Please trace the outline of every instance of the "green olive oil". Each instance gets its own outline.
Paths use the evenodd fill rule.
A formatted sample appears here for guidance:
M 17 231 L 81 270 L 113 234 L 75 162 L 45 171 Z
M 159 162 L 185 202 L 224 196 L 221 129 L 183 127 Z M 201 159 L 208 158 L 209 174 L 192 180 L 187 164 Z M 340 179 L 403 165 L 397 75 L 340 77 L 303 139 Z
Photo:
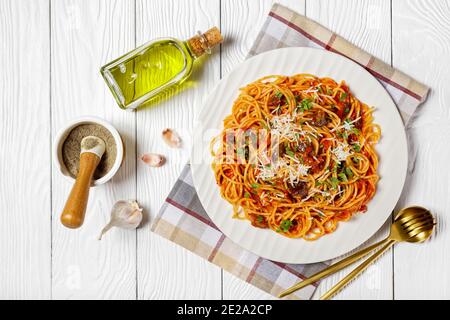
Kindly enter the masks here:
M 155 40 L 141 46 L 119 58 L 109 63 L 101 68 L 101 73 L 119 106 L 124 109 L 134 109 L 156 97 L 169 87 L 180 84 L 189 77 L 192 71 L 194 60 L 205 53 L 209 53 L 212 47 L 221 42 L 222 38 L 217 28 L 213 28 L 203 34 L 200 34 L 186 41 L 182 41 L 172 38 L 167 38 Z

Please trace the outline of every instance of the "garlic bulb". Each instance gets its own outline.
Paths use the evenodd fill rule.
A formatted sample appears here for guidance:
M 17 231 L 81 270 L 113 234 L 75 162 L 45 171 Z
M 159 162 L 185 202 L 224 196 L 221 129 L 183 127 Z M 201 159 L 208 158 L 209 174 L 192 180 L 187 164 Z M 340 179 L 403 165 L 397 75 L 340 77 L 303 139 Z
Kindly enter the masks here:
M 143 217 L 142 212 L 142 208 L 140 208 L 137 202 L 132 200 L 124 201 L 126 200 L 122 200 L 115 203 L 111 211 L 111 218 L 108 224 L 102 230 L 98 240 L 101 240 L 102 236 L 110 229 L 113 227 L 117 227 L 127 229 L 134 229 L 138 227 L 141 222 Z
M 148 165 L 152 167 L 158 167 L 162 166 L 165 162 L 166 160 L 164 156 L 159 154 L 147 153 L 143 155 L 142 154 L 141 160 Z
M 170 147 L 175 148 L 180 148 L 182 143 L 181 137 L 178 134 L 178 133 L 173 130 L 169 128 L 163 130 L 162 135 L 164 140 Z

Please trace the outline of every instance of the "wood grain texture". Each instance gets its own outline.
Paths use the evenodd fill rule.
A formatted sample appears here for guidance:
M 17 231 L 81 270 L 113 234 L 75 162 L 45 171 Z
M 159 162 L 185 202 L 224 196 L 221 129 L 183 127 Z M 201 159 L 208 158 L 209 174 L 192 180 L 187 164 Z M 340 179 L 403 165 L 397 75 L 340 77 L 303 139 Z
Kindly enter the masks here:
M 450 1 L 393 1 L 393 65 L 414 77 L 432 88 L 427 101 L 417 112 L 408 129 L 408 136 L 410 143 L 410 168 L 404 192 L 400 202 L 401 206 L 416 204 L 429 208 L 437 217 L 437 230 L 428 242 L 420 245 L 408 244 L 397 246 L 394 252 L 395 290 L 394 295 L 396 299 L 450 299 L 450 276 L 448 272 L 450 268 L 450 235 L 448 225 L 450 206 L 450 197 L 448 161 L 450 154 L 448 143 L 450 139 L 450 89 L 448 84 L 450 80 L 450 67 L 448 60 L 450 53 Z
M 304 13 L 305 5 L 305 1 L 277 1 L 267 0 L 261 1 L 243 0 L 222 0 L 222 28 L 226 42 L 222 47 L 222 72 L 221 76 L 224 76 L 235 68 L 241 62 L 245 59 L 263 24 L 266 19 L 272 5 L 275 2 L 282 4 L 300 13 Z M 223 272 L 223 299 L 273 299 L 274 297 L 226 272 Z
M 103 226 L 108 222 L 112 205 L 118 200 L 135 198 L 135 165 L 134 130 L 135 114 L 125 112 L 118 107 L 112 97 L 99 72 L 101 66 L 134 47 L 134 1 L 123 0 L 119 1 L 98 0 L 72 1 L 52 1 L 51 12 L 51 30 L 52 50 L 51 55 L 52 137 L 68 120 L 83 115 L 93 115 L 101 117 L 113 124 L 123 136 L 126 154 L 123 165 L 113 180 L 104 185 L 92 188 L 84 224 L 80 229 L 71 230 L 62 226 L 59 220 L 59 215 L 70 190 L 71 185 L 57 171 L 53 169 L 53 247 L 52 276 L 53 298 L 62 299 L 76 298 L 91 299 L 136 299 L 136 231 L 113 229 L 98 242 L 97 238 Z
M 151 233 L 147 222 L 136 232 L 113 229 L 99 242 L 96 238 L 109 217 L 109 211 L 115 200 L 138 198 L 150 219 L 155 216 L 189 155 L 191 133 L 195 125 L 195 116 L 207 94 L 219 80 L 245 58 L 272 4 L 272 0 L 113 0 L 2 0 L 0 4 L 0 26 L 2 71 L 0 75 L 0 178 L 0 203 L 4 206 L 0 218 L 0 299 L 94 298 L 99 299 L 159 299 L 163 298 L 198 299 L 269 299 L 273 297 L 212 265 L 174 244 Z M 414 299 L 425 298 L 448 299 L 450 295 L 448 213 L 450 208 L 448 159 L 450 82 L 450 1 L 414 0 L 391 1 L 387 0 L 282 0 L 283 4 L 314 19 L 383 60 L 393 65 L 433 88 L 428 99 L 407 128 L 410 147 L 410 170 L 403 195 L 398 206 L 417 204 L 428 207 L 437 215 L 437 232 L 428 243 L 420 245 L 401 244 L 394 249 L 394 260 L 390 252 L 338 295 L 337 299 Z M 199 63 L 190 80 L 177 95 L 151 108 L 129 113 L 118 108 L 99 73 L 100 66 L 148 40 L 162 36 L 172 36 L 183 39 L 214 25 L 220 26 L 226 40 L 221 49 Z M 97 115 L 109 121 L 120 131 L 125 143 L 126 160 L 112 182 L 92 189 L 85 225 L 77 231 L 65 229 L 59 222 L 59 216 L 71 186 L 51 163 L 51 143 L 57 131 L 69 120 L 82 115 Z M 171 127 L 180 132 L 185 143 L 181 150 L 170 149 L 161 141 L 160 134 L 165 127 Z M 167 155 L 168 163 L 160 169 L 148 168 L 136 159 L 147 150 Z M 344 271 L 324 281 L 316 292 L 316 298 L 350 270 Z M 391 47 L 391 8 L 392 12 L 392 52 Z
M 51 262 L 50 199 L 50 159 L 49 138 L 50 132 L 49 111 L 49 60 L 50 54 L 49 43 L 49 8 L 48 1 L 23 1 L 9 0 L 0 2 L 0 38 L 2 43 L 0 51 L 0 60 L 2 64 L 0 75 L 0 175 L 1 179 L 0 190 L 0 202 L 2 206 L 0 217 L 0 299 L 43 299 L 50 298 L 51 291 L 50 284 Z
M 137 111 L 137 156 L 147 152 L 154 152 L 166 155 L 168 161 L 162 168 L 151 168 L 139 161 L 137 167 L 137 183 L 138 201 L 143 204 L 152 219 L 157 213 L 189 157 L 192 131 L 195 124 L 195 115 L 200 109 L 204 98 L 220 78 L 220 51 L 217 47 L 211 56 L 205 57 L 197 62 L 192 75 L 176 94 L 158 104 Z M 221 273 L 220 269 L 177 245 L 150 232 L 148 223 L 138 233 L 138 299 L 159 299 L 163 298 L 180 299 L 216 299 L 221 298 Z M 194 35 L 198 29 L 204 31 L 213 26 L 220 26 L 220 5 L 218 0 L 185 1 L 175 0 L 158 0 L 156 1 L 137 1 L 136 34 L 137 45 L 158 37 L 174 37 L 180 39 L 186 39 Z M 182 149 L 170 149 L 162 140 L 161 133 L 164 128 L 172 128 L 179 132 L 183 140 Z
M 391 55 L 390 0 L 370 0 L 366 1 L 350 0 L 339 1 L 327 0 L 307 1 L 306 10 L 307 16 L 327 27 L 356 45 L 386 62 L 390 63 Z M 392 285 L 393 274 L 392 265 L 392 253 L 388 252 L 359 277 L 338 294 L 334 299 L 391 299 L 393 290 Z M 318 298 L 354 268 L 350 267 L 322 281 L 314 296 Z M 365 245 L 373 243 L 385 237 L 389 233 L 387 229 L 389 222 L 371 239 Z

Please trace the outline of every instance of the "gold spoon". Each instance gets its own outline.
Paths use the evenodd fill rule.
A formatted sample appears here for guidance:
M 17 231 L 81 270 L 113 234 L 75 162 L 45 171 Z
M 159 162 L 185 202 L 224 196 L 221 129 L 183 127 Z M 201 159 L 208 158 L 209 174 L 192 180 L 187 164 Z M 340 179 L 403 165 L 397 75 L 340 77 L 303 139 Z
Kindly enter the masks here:
M 387 238 L 356 253 L 330 266 L 288 289 L 279 295 L 280 298 L 292 293 L 313 283 L 324 277 L 331 275 L 339 271 L 365 256 L 382 245 L 382 248 L 365 261 L 319 299 L 329 299 L 343 288 L 344 286 L 365 269 L 384 252 L 397 242 L 407 241 L 408 242 L 422 242 L 429 238 L 432 233 L 435 223 L 433 216 L 429 210 L 419 206 L 412 206 L 403 209 L 398 212 L 391 227 L 390 234 Z

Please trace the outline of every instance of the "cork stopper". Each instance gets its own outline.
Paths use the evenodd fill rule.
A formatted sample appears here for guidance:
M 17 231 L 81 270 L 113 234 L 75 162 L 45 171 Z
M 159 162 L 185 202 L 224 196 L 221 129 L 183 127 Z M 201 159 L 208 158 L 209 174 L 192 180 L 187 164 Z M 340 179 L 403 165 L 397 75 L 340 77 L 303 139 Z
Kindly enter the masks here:
M 223 41 L 222 35 L 217 27 L 213 27 L 204 33 L 198 32 L 198 34 L 187 41 L 192 52 L 195 57 L 197 58 L 201 56 L 205 53 L 210 54 L 212 48 L 219 44 Z

